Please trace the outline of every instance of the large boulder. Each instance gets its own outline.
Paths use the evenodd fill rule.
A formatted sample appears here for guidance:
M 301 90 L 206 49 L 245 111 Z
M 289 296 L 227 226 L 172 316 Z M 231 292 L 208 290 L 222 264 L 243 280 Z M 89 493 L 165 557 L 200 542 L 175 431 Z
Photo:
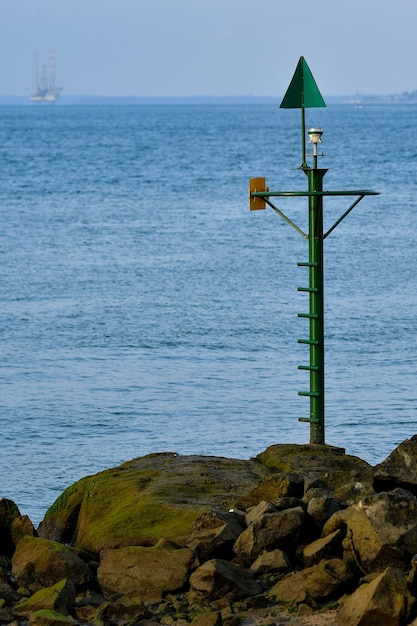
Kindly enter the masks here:
M 159 547 L 152 547 L 132 546 L 113 549 L 103 550 L 101 554 L 100 563 L 97 573 L 99 583 L 102 590 L 106 595 L 121 594 L 125 596 L 137 596 L 146 604 L 160 601 L 165 593 L 181 590 L 193 569 L 198 565 L 194 551 L 187 548 Z
M 183 456 L 173 453 L 150 455 L 125 463 L 120 466 L 83 479 L 68 488 L 48 510 L 39 528 L 40 537 L 71 543 L 78 550 L 97 555 L 101 550 L 134 545 L 151 546 L 164 537 L 181 544 L 192 531 L 193 522 L 204 512 L 213 509 L 227 510 L 234 506 L 235 501 L 257 485 L 270 472 L 257 461 L 198 456 Z
M 409 567 L 411 557 L 417 552 L 417 498 L 405 490 L 397 489 L 391 492 L 371 495 L 343 511 L 339 511 L 327 521 L 323 528 L 323 534 L 326 535 L 338 528 L 346 530 L 345 550 L 351 553 L 351 561 L 356 562 L 361 570 L 365 572 L 372 572 L 381 571 L 390 566 L 405 570 Z
M 415 601 L 407 589 L 407 583 L 402 571 L 389 567 L 370 582 L 362 585 L 351 595 L 344 598 L 341 603 L 338 610 L 338 622 L 344 626 L 400 626 L 406 623 Z
M 306 491 L 311 487 L 319 485 L 335 490 L 347 484 L 354 483 L 369 483 L 373 477 L 372 468 L 369 464 L 357 457 L 346 455 L 344 449 L 326 445 L 277 444 L 269 447 L 257 456 L 257 460 L 268 468 L 294 475 L 302 475 L 304 479 L 304 486 Z
M 374 468 L 374 482 L 375 488 L 379 491 L 387 491 L 398 487 L 402 487 L 411 491 L 412 493 L 417 494 L 417 434 L 412 437 L 404 441 L 382 462 Z
M 346 585 L 351 580 L 352 575 L 349 569 L 342 559 L 334 558 L 335 559 L 323 560 L 318 564 L 297 572 L 286 575 L 283 579 L 277 582 L 270 590 L 269 596 L 273 598 L 287 606 L 292 606 L 300 604 L 308 604 L 314 607 L 318 604 L 328 600 L 336 593 L 341 593 Z
M 25 536 L 19 541 L 12 559 L 12 575 L 19 584 L 34 589 L 53 585 L 65 578 L 70 580 L 77 585 L 83 585 L 89 582 L 92 577 L 90 570 L 83 560 L 78 557 L 70 548 L 57 542 L 35 537 Z

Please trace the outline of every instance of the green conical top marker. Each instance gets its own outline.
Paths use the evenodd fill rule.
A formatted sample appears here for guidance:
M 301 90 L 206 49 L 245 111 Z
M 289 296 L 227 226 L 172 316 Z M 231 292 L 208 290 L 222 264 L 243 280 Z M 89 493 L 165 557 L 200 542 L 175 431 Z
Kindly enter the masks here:
M 303 108 L 326 107 L 325 103 L 309 67 L 304 57 L 300 57 L 296 70 L 285 95 L 280 105 L 280 108 Z
M 301 109 L 302 139 L 302 162 L 300 169 L 306 170 L 309 169 L 306 160 L 305 114 L 305 108 L 326 107 L 325 103 L 309 67 L 304 57 L 300 57 L 296 70 L 279 108 L 297 108 Z

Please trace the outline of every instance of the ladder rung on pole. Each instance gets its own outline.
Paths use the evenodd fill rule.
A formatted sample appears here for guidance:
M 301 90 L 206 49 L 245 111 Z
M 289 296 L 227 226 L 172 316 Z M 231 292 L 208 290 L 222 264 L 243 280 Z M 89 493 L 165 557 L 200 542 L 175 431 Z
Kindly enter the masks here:
M 302 267 L 317 267 L 320 265 L 316 262 L 299 262 L 298 261 L 297 266 Z
M 301 292 L 318 293 L 319 291 L 319 289 L 318 288 L 310 287 L 297 287 L 297 290 Z
M 308 313 L 297 313 L 298 317 L 302 318 L 315 319 L 319 319 L 319 315 L 318 314 Z
M 297 339 L 298 343 L 303 344 L 318 346 L 321 343 L 317 340 L 307 339 Z
M 315 371 L 319 371 L 319 366 L 313 365 L 299 365 L 298 368 L 300 370 Z
M 302 422 L 313 423 L 319 423 L 320 421 L 319 419 L 309 418 L 304 418 L 300 417 L 302 418 L 298 418 L 298 421 Z
M 300 396 L 315 397 L 317 398 L 321 397 L 321 396 L 320 392 L 308 391 L 301 391 L 297 393 Z

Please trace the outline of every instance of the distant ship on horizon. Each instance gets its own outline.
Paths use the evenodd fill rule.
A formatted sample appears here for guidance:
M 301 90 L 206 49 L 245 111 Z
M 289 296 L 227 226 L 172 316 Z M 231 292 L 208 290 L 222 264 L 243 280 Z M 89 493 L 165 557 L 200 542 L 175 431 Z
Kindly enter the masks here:
M 55 52 L 52 50 L 48 52 L 48 64 L 43 64 L 39 74 L 38 60 L 36 54 L 35 69 L 35 88 L 30 97 L 31 102 L 40 103 L 44 102 L 49 103 L 55 103 L 59 98 L 62 87 L 56 87 Z

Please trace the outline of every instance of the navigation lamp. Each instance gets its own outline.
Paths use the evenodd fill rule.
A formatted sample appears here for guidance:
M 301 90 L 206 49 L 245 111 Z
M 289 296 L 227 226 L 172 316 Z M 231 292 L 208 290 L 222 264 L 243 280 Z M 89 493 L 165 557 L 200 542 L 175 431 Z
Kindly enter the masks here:
M 318 143 L 322 143 L 322 139 L 321 138 L 323 133 L 323 129 L 319 128 L 312 128 L 308 130 L 309 139 L 309 143 L 312 143 L 317 145 Z

